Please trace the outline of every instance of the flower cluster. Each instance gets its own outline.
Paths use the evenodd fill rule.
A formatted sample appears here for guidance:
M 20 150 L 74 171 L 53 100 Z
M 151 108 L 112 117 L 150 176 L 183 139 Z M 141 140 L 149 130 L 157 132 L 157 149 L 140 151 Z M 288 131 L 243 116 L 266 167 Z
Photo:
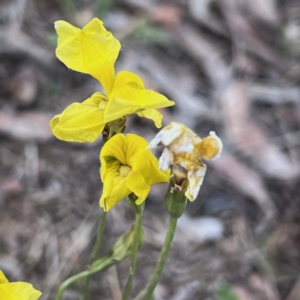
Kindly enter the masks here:
M 98 92 L 93 94 L 92 96 L 81 103 L 74 103 L 67 107 L 62 113 L 57 115 L 51 120 L 50 125 L 53 133 L 57 138 L 65 141 L 78 142 L 93 142 L 98 138 L 107 123 L 117 120 L 127 115 L 136 113 L 140 116 L 152 119 L 157 127 L 161 127 L 162 115 L 156 109 L 162 108 L 174 105 L 175 103 L 169 100 L 163 95 L 150 90 L 145 89 L 143 81 L 138 75 L 123 70 L 116 75 L 114 65 L 119 53 L 121 46 L 119 41 L 113 36 L 111 32 L 107 31 L 100 20 L 95 18 L 84 27 L 80 29 L 64 21 L 59 21 L 55 22 L 55 26 L 58 36 L 58 45 L 56 51 L 57 57 L 69 68 L 75 71 L 91 75 L 100 82 L 106 94 Z
M 2 271 L 0 269 L 0 299 L 3 300 L 36 300 L 40 297 L 42 293 L 39 291 L 33 288 L 34 287 L 30 284 L 25 282 L 9 282 Z
M 103 193 L 100 200 L 100 205 L 106 212 L 122 199 L 132 193 L 137 197 L 136 204 L 142 204 L 149 193 L 151 185 L 158 182 L 169 182 L 169 167 L 178 178 L 187 178 L 188 186 L 185 194 L 188 199 L 192 201 L 197 197 L 207 167 L 200 158 L 211 159 L 216 157 L 220 154 L 222 147 L 222 141 L 212 132 L 203 140 L 182 124 L 172 123 L 159 132 L 149 147 L 156 147 L 161 144 L 166 147 L 160 160 L 160 170 L 157 160 L 147 148 L 148 144 L 143 138 L 130 134 L 126 136 L 122 133 L 124 129 L 127 115 L 133 114 L 152 119 L 157 127 L 162 127 L 162 115 L 157 109 L 174 105 L 174 103 L 161 94 L 150 90 L 145 89 L 142 79 L 134 73 L 122 71 L 115 75 L 115 63 L 121 47 L 120 43 L 103 25 L 102 21 L 95 18 L 84 27 L 80 29 L 64 21 L 55 21 L 55 28 L 58 34 L 57 57 L 69 68 L 75 71 L 88 74 L 97 79 L 102 86 L 105 93 L 97 92 L 81 103 L 72 103 L 62 113 L 55 116 L 50 123 L 53 134 L 59 139 L 74 142 L 94 142 L 104 130 L 112 131 L 100 154 L 101 166 L 101 178 L 104 184 Z
M 120 42 L 107 30 L 99 19 L 94 19 L 81 29 L 63 21 L 56 21 L 55 26 L 58 36 L 56 55 L 67 67 L 75 71 L 88 74 L 97 79 L 102 86 L 104 93 L 98 91 L 81 103 L 74 102 L 50 121 L 50 126 L 54 135 L 59 139 L 72 142 L 94 142 L 102 132 L 104 144 L 100 152 L 100 160 L 101 164 L 100 173 L 103 184 L 103 191 L 100 200 L 100 205 L 103 209 L 96 242 L 87 271 L 75 275 L 60 285 L 57 295 L 56 300 L 60 300 L 64 290 L 69 284 L 82 277 L 86 277 L 85 296 L 88 295 L 89 276 L 102 270 L 122 260 L 132 251 L 131 267 L 122 298 L 128 300 L 131 292 L 133 280 L 136 269 L 139 248 L 143 239 L 142 220 L 143 204 L 147 197 L 153 184 L 161 182 L 170 182 L 165 199 L 166 208 L 170 217 L 169 227 L 161 254 L 153 277 L 144 295 L 144 300 L 152 299 L 153 292 L 163 269 L 175 231 L 177 219 L 184 213 L 188 199 L 192 201 L 196 199 L 206 171 L 206 166 L 201 159 L 213 159 L 220 155 L 222 148 L 222 142 L 214 132 L 210 132 L 209 136 L 202 139 L 191 130 L 182 124 L 173 122 L 161 130 L 149 144 L 141 137 L 134 134 L 124 134 L 127 116 L 133 114 L 153 120 L 158 129 L 162 126 L 162 114 L 156 110 L 176 104 L 159 93 L 146 89 L 142 80 L 138 75 L 127 71 L 121 71 L 115 75 L 115 63 L 121 47 Z M 116 243 L 116 249 L 128 249 L 115 257 L 114 251 L 104 258 L 97 260 L 105 223 L 106 213 L 126 196 L 136 215 L 136 219 L 134 227 L 134 234 L 131 239 L 126 238 L 127 234 Z M 154 148 L 163 145 L 165 148 L 159 162 L 148 148 Z M 33 294 L 29 300 L 35 300 L 39 294 Z M 21 299 L 27 299 L 24 294 Z M 16 299 L 12 297 L 8 300 Z

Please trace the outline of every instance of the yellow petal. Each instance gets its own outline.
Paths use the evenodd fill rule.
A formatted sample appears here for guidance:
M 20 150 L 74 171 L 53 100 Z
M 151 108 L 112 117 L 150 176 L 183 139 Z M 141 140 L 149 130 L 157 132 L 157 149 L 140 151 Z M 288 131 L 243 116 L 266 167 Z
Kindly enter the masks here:
M 148 145 L 147 141 L 141 137 L 134 134 L 130 134 L 126 135 L 119 133 L 109 139 L 106 143 L 102 148 L 100 153 L 101 169 L 100 168 L 102 182 L 104 182 L 104 176 L 108 167 L 114 160 L 118 160 L 121 165 L 125 165 L 130 166 L 130 160 L 132 156 L 138 151 L 142 149 L 144 150 Z
M 40 297 L 42 293 L 39 291 L 33 288 L 31 284 L 23 282 L 14 282 L 10 283 L 0 284 L 0 299 L 7 300 L 36 300 Z
M 100 168 L 101 173 L 101 177 L 102 181 L 103 181 L 107 166 L 112 160 L 118 160 L 122 165 L 126 165 L 126 156 L 125 152 L 126 146 L 125 138 L 124 134 L 119 133 L 108 140 L 102 148 L 100 153 L 101 169 Z
M 136 74 L 131 72 L 125 71 L 120 71 L 117 75 L 115 79 L 114 86 L 114 90 L 116 90 L 121 87 L 128 85 L 134 88 L 140 89 L 144 89 L 144 84 L 142 79 Z
M 146 109 L 140 112 L 137 112 L 138 116 L 143 117 L 150 119 L 154 121 L 155 125 L 157 128 L 161 128 L 162 127 L 162 123 L 163 115 L 155 109 Z
M 120 162 L 115 160 L 108 163 L 105 172 L 101 172 L 102 176 L 103 186 L 103 190 L 102 195 L 100 199 L 100 206 L 106 211 L 110 210 L 114 206 L 120 201 L 131 193 L 131 190 L 127 187 L 126 182 L 126 177 L 120 176 L 119 169 L 121 165 Z
M 131 161 L 132 171 L 128 176 L 127 183 L 126 183 L 129 188 L 137 197 L 136 204 L 139 205 L 144 202 L 148 195 L 149 194 L 151 185 L 160 182 L 169 182 L 169 171 L 161 171 L 158 166 L 158 161 L 153 155 L 150 150 L 141 150 L 131 157 Z
M 130 164 L 131 167 L 133 172 L 139 172 L 143 177 L 145 181 L 148 185 L 151 185 L 160 182 L 168 182 L 169 178 L 170 170 L 164 171 L 160 170 L 159 166 L 158 161 L 154 155 L 153 155 L 149 149 L 145 150 L 143 150 L 138 152 L 131 157 Z
M 103 94 L 99 92 L 96 92 L 89 98 L 83 101 L 82 103 L 84 106 L 93 107 L 99 108 L 103 110 L 106 108 L 107 104 L 107 97 Z
M 157 158 L 149 151 L 151 154 L 150 159 L 149 157 L 150 163 L 151 175 L 149 184 L 153 184 L 161 182 L 169 182 L 170 176 L 170 170 L 161 170 L 159 166 L 159 163 L 157 159 Z
M 131 166 L 131 160 L 132 156 L 136 154 L 138 151 L 146 149 L 148 145 L 147 141 L 143 138 L 137 135 L 133 134 L 129 134 L 125 135 L 120 133 L 114 136 L 108 140 L 102 148 L 100 153 L 100 157 L 101 163 L 109 163 L 112 159 L 112 158 L 117 160 L 123 165 L 127 165 Z
M 148 144 L 146 140 L 139 136 L 133 134 L 129 134 L 125 136 L 122 134 L 117 134 L 106 142 L 100 153 L 101 167 L 101 176 L 104 186 L 103 194 L 100 200 L 100 205 L 106 210 L 108 210 L 123 198 L 133 192 L 137 197 L 136 204 L 140 204 L 144 202 L 150 191 L 150 185 L 159 182 L 167 182 L 169 179 L 169 171 L 161 171 L 158 166 L 158 162 L 149 149 L 147 149 Z
M 140 147 L 136 147 L 136 151 L 132 151 L 130 155 L 128 155 L 128 163 L 132 168 L 132 172 L 128 176 L 127 185 L 138 198 L 135 203 L 138 205 L 144 202 L 150 191 L 150 185 L 160 182 L 169 182 L 169 177 L 170 171 L 163 171 L 159 169 L 158 161 L 148 148 L 147 150 L 148 143 L 143 139 L 134 135 L 130 135 L 136 139 L 135 144 L 139 142 L 137 138 L 141 139 L 140 143 Z M 127 152 L 131 148 L 127 143 Z M 144 141 L 142 144 L 142 139 Z M 132 145 L 135 143 L 131 143 Z
M 114 79 L 114 64 L 121 48 L 120 42 L 112 35 L 112 33 L 106 30 L 101 20 L 95 18 L 85 26 L 82 30 L 64 21 L 59 21 L 55 22 L 55 26 L 58 36 L 58 43 L 56 51 L 57 57 L 69 68 L 73 70 L 91 75 L 100 81 L 107 95 L 111 91 Z
M 137 196 L 135 203 L 138 205 L 142 204 L 146 199 L 150 191 L 150 185 L 146 182 L 144 177 L 143 177 L 142 173 L 138 172 L 131 172 L 128 176 L 126 183 L 127 187 Z M 149 168 L 148 166 L 148 170 L 149 172 Z
M 9 283 L 8 279 L 7 279 L 4 274 L 0 269 L 0 284 Z
M 153 91 L 144 89 L 144 86 L 142 80 L 136 74 L 129 72 L 122 71 L 117 74 L 113 88 L 112 92 L 109 95 L 109 99 L 107 107 L 104 118 L 105 122 L 109 122 L 117 119 L 125 115 L 134 113 L 142 111 L 146 109 L 153 109 L 166 107 L 171 106 L 175 104 L 174 102 L 169 100 L 163 95 Z
M 9 286 L 9 284 L 4 284 L 0 285 L 0 299 L 3 300 L 1 299 L 10 300 L 19 300 L 12 292 Z
M 125 137 L 125 142 L 126 146 L 125 150 L 126 154 L 126 164 L 130 166 L 131 166 L 133 156 L 137 154 L 139 151 L 144 150 L 148 147 L 148 142 L 143 138 L 137 135 L 133 134 L 127 134 Z
M 160 182 L 169 182 L 169 176 L 170 170 L 164 171 L 160 170 L 158 160 L 147 147 L 148 147 L 148 142 L 143 138 L 137 135 L 133 134 L 127 134 L 125 138 L 126 148 L 126 164 L 132 168 L 132 172 L 141 174 L 145 182 L 149 185 Z
M 105 125 L 103 121 L 104 110 L 106 101 L 104 99 L 102 93 L 95 93 L 88 99 L 81 103 L 74 103 L 69 106 L 60 114 L 55 116 L 50 122 L 50 126 L 53 133 L 58 139 L 71 142 L 94 142 L 98 138 L 102 131 Z M 103 106 L 103 108 L 99 107 Z

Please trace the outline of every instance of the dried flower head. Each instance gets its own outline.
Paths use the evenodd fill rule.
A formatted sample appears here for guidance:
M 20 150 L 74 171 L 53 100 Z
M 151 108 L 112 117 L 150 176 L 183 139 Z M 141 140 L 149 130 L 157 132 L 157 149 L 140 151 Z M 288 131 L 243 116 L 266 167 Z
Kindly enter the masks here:
M 198 194 L 206 171 L 206 165 L 202 162 L 202 158 L 207 159 L 213 159 L 219 157 L 223 146 L 221 139 L 213 131 L 208 134 L 210 135 L 202 139 L 190 129 L 179 123 L 173 122 L 162 129 L 150 143 L 148 147 L 153 148 L 160 146 L 166 147 L 163 152 L 159 160 L 159 165 L 162 170 L 172 169 L 172 173 L 176 178 L 176 189 L 182 189 L 182 182 L 186 179 L 188 180 L 185 195 L 190 201 L 194 201 Z

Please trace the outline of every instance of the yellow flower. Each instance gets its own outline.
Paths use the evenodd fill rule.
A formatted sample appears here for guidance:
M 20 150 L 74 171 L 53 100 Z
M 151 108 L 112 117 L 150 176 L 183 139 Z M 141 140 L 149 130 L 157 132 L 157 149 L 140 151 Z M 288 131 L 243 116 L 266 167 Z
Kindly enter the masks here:
M 202 158 L 207 159 L 213 159 L 220 156 L 223 146 L 221 139 L 213 131 L 206 137 L 202 139 L 191 130 L 184 125 L 176 122 L 173 122 L 162 129 L 150 143 L 149 148 L 155 148 L 159 146 L 166 146 L 159 160 L 160 169 L 164 170 L 169 169 L 171 165 L 172 167 L 173 174 L 181 179 L 186 178 L 188 179 L 188 186 L 185 195 L 192 202 L 197 196 L 201 187 L 206 170 L 206 165 L 202 162 Z
M 30 284 L 25 282 L 13 282 L 9 283 L 9 282 L 1 270 L 0 271 L 0 299 L 3 300 L 34 300 L 38 299 L 41 295 L 42 293 L 33 288 L 34 287 Z
M 148 145 L 147 141 L 141 137 L 133 134 L 123 135 L 125 134 L 117 134 L 107 141 L 100 152 L 101 168 L 100 170 L 103 183 L 103 192 L 100 201 L 100 206 L 106 211 L 110 210 L 115 205 L 124 198 L 133 192 L 137 197 L 136 204 L 139 205 L 144 202 L 150 191 L 150 185 L 160 182 L 168 182 L 169 178 L 169 170 L 163 171 L 159 170 L 158 162 L 149 149 L 147 149 Z
M 73 142 L 91 142 L 96 140 L 101 133 L 106 123 L 99 121 L 103 120 L 104 112 L 107 102 L 105 95 L 99 93 L 94 93 L 91 97 L 81 103 L 74 103 L 67 107 L 61 114 L 54 116 L 50 123 L 51 128 L 54 135 L 58 138 L 66 141 Z
M 162 116 L 156 109 L 174 105 L 174 101 L 169 101 L 165 96 L 150 90 L 145 89 L 142 79 L 134 73 L 122 71 L 115 76 L 115 72 L 114 65 L 119 53 L 121 46 L 119 41 L 113 36 L 111 32 L 107 31 L 100 20 L 95 18 L 84 27 L 80 29 L 64 21 L 59 21 L 55 22 L 55 26 L 58 36 L 58 45 L 56 51 L 57 57 L 69 68 L 73 70 L 91 75 L 100 82 L 106 94 L 96 93 L 82 103 L 73 103 L 60 114 L 55 116 L 50 123 L 53 133 L 57 138 L 68 141 L 87 142 L 93 142 L 99 135 L 102 131 L 106 123 L 116 120 L 128 114 L 136 113 L 140 116 L 152 119 L 157 127 L 161 127 Z

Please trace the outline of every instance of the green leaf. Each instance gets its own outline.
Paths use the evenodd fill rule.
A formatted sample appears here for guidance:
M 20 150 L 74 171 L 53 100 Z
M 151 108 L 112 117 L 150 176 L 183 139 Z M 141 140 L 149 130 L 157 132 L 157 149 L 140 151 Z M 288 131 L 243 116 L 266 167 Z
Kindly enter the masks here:
M 89 272 L 91 274 L 97 273 L 103 271 L 109 267 L 120 262 L 132 254 L 133 243 L 134 239 L 134 226 L 130 226 L 132 227 L 120 237 L 116 242 L 112 248 L 107 254 L 106 256 L 97 260 L 93 263 L 92 263 L 90 267 Z M 143 240 L 143 232 L 141 232 L 140 239 L 140 245 L 142 244 Z

